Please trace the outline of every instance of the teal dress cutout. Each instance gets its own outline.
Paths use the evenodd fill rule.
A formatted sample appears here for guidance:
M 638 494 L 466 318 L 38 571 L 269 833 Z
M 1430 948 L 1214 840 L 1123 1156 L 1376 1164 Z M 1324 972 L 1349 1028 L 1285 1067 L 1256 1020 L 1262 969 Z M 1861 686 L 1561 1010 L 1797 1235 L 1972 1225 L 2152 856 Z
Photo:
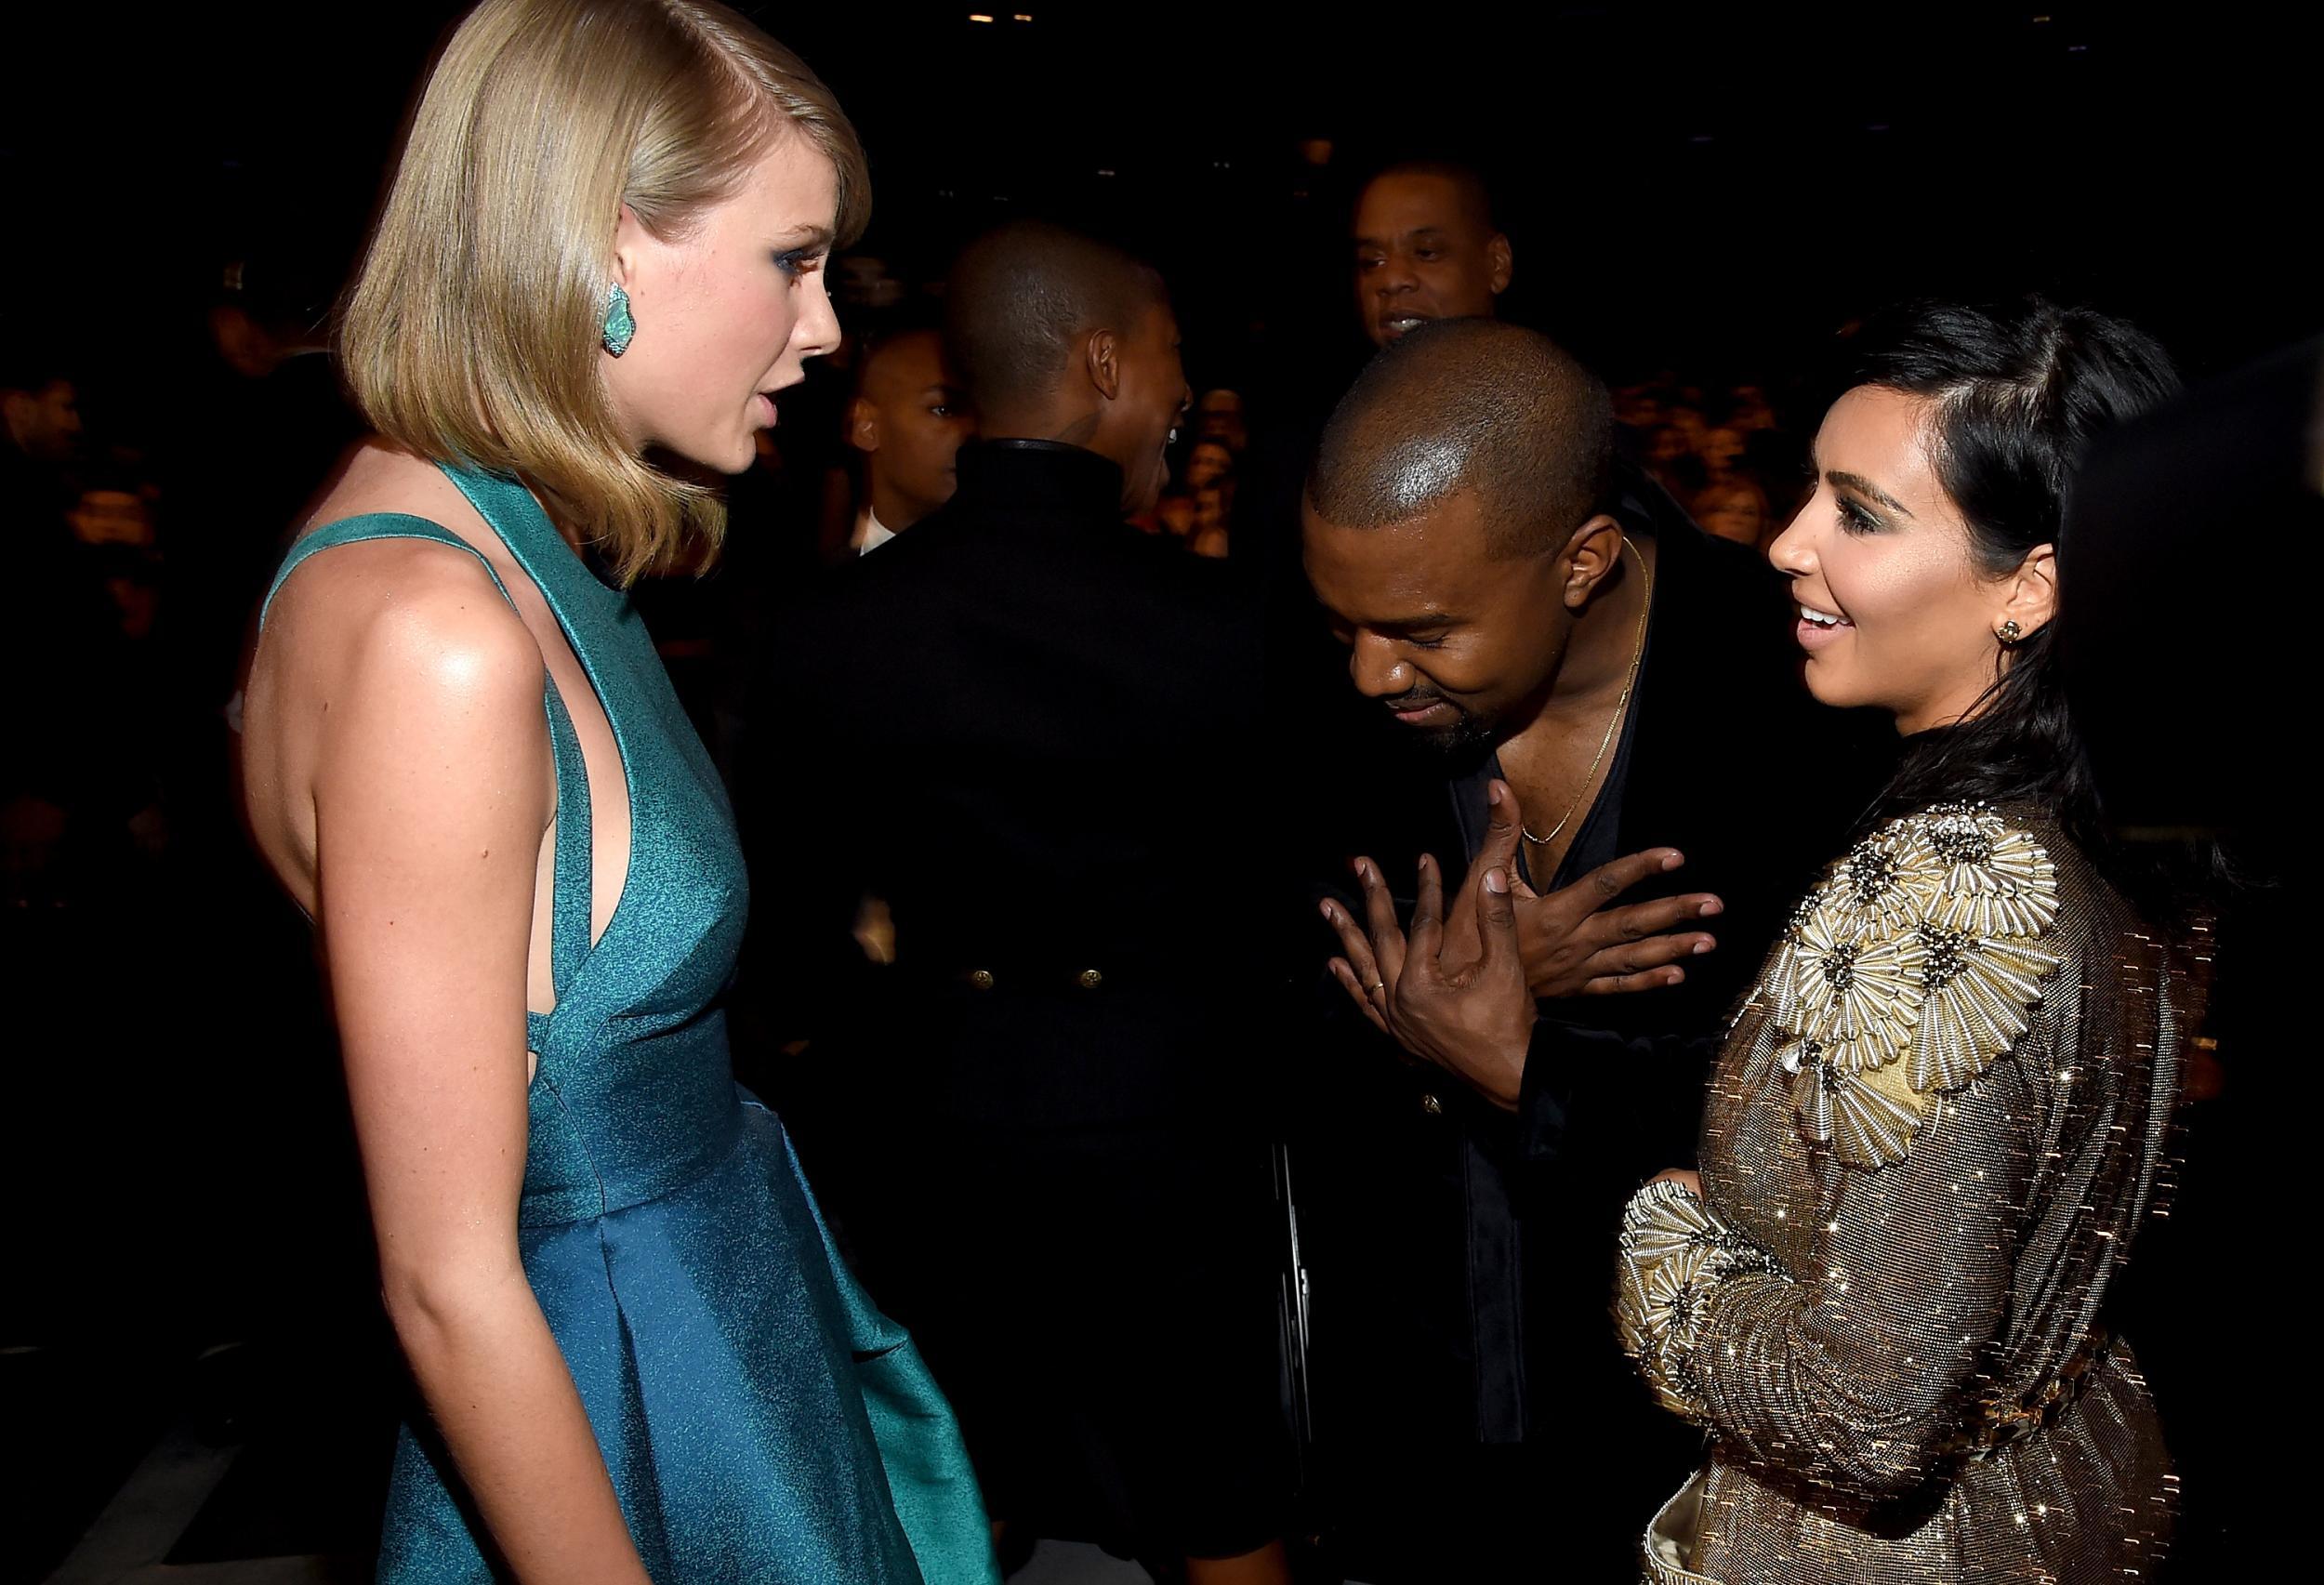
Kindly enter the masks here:
M 628 599 L 593 575 L 519 482 L 445 469 L 546 598 L 611 723 L 630 795 L 632 832 L 627 881 L 605 931 L 592 946 L 589 790 L 577 738 L 552 679 L 544 694 L 559 787 L 551 947 L 556 1009 L 529 1016 L 529 1047 L 536 1055 L 519 1238 L 527 1276 L 572 1373 L 641 1558 L 657 1585 L 997 1585 L 985 1516 L 950 1409 L 905 1332 L 873 1308 L 841 1262 L 776 1116 L 733 1082 L 721 993 L 732 974 L 746 916 L 746 878 L 724 790 Z M 377 1577 L 399 1585 L 495 1580 L 444 1447 L 426 1425 L 406 1425 L 398 1441 Z M 477 554 L 451 531 L 419 517 L 378 514 L 340 521 L 302 537 L 275 576 L 274 590 L 308 558 L 339 545 L 383 538 L 425 538 Z

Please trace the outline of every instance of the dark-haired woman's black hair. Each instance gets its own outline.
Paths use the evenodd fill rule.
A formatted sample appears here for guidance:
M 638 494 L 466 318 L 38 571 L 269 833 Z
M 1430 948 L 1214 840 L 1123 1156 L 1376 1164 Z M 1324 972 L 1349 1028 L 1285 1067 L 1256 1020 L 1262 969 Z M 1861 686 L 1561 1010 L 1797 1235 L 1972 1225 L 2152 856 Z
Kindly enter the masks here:
M 1850 342 L 1847 386 L 1878 386 L 1928 401 L 1928 443 L 1938 480 L 1967 524 L 1971 562 L 1989 578 L 2012 573 L 2038 547 L 2057 543 L 2072 471 L 2095 436 L 2168 400 L 2179 386 L 2169 358 L 2154 339 L 2121 320 L 2034 297 L 1999 309 L 1921 301 L 1869 320 Z M 2127 851 L 2111 839 L 2054 659 L 2053 622 L 2023 638 L 1967 720 L 1914 736 L 1875 813 L 1881 818 L 1948 800 L 2027 801 L 2046 807 L 2110 881 L 2159 918 L 2172 918 L 2197 904 L 2219 865 L 2213 853 Z M 2072 567 L 2059 564 L 2059 600 L 2073 599 Z

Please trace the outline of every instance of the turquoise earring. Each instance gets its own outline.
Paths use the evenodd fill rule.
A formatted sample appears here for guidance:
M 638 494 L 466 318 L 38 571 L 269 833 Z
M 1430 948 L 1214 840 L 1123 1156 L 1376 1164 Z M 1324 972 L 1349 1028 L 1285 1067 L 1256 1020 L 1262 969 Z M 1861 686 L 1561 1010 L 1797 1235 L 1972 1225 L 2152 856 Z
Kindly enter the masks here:
M 612 285 L 602 327 L 602 343 L 607 353 L 616 358 L 622 356 L 629 347 L 636 332 L 636 324 L 626 290 L 618 284 Z

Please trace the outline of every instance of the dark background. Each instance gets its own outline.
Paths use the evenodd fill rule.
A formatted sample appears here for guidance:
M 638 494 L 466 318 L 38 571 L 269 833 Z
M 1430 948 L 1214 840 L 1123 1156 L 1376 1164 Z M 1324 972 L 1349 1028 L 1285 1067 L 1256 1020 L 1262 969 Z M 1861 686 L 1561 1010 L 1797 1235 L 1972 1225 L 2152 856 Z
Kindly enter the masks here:
M 971 23 L 966 5 L 747 7 L 829 81 L 871 150 L 876 218 L 865 244 L 915 281 L 939 274 L 954 244 L 999 216 L 1043 213 L 1111 231 L 1156 258 L 1177 292 L 1193 384 L 1249 391 L 1255 431 L 1338 388 L 1361 356 L 1346 270 L 1346 205 L 1366 167 L 1390 154 L 1454 154 L 1491 174 L 1518 264 L 1506 311 L 1565 338 L 1618 382 L 1671 371 L 1686 384 L 1765 383 L 1800 429 L 1816 418 L 1801 378 L 1848 320 L 1897 297 L 2053 294 L 2128 315 L 2158 334 L 2198 378 L 2324 329 L 2313 242 L 2320 149 L 2304 30 L 2289 7 L 1523 7 L 1054 6 L 1033 1 L 1031 22 Z M 9 1506 L 38 1518 L 28 1548 L 0 1547 L 0 1579 L 39 1579 L 164 1427 L 185 1420 L 250 1446 L 178 1552 L 181 1561 L 361 1545 L 378 1495 L 389 1380 L 329 1044 L 305 977 L 302 926 L 223 850 L 189 867 L 134 914 L 9 925 L 0 949 L 20 1050 L 6 1133 L 8 1266 L 0 1326 Z M 0 337 L 67 354 L 98 442 L 166 454 L 210 358 L 205 317 L 227 258 L 261 256 L 320 310 L 354 254 L 410 89 L 456 6 L 257 5 L 231 7 L 20 7 L 0 35 Z M 2221 1325 L 2230 1272 L 2204 1248 L 2237 1215 L 2238 1112 L 2260 1099 L 2230 1041 L 2225 1094 L 2199 1110 L 2177 1214 L 2151 1231 L 2121 1294 L 2188 1478 L 2183 1578 L 2207 1578 L 2232 1552 L 2262 1460 L 2243 1439 L 2251 1328 Z M 2188 613 L 2157 613 L 2159 632 L 2184 633 Z M 2275 1031 L 2244 1029 L 2245 1050 L 2273 1048 Z
M 1155 256 L 1180 295 L 1195 388 L 1280 380 L 1285 370 L 1350 351 L 1342 228 L 1351 183 L 1380 154 L 1450 152 L 1483 164 L 1495 179 L 1519 264 L 1508 310 L 1567 339 L 1618 379 L 1666 365 L 1714 380 L 1735 367 L 1780 377 L 1849 317 L 1900 296 L 2053 293 L 2130 315 L 2160 336 L 2191 372 L 2218 368 L 2324 326 L 2306 237 L 2318 172 L 2312 86 L 2289 76 L 2304 45 L 2289 7 L 2041 5 L 1833 7 L 1034 5 L 1031 22 L 970 23 L 967 5 L 868 4 L 748 7 L 829 81 L 870 147 L 877 209 L 869 244 L 907 271 L 938 272 L 952 244 L 1000 214 L 1040 212 L 1109 229 Z M 104 358 L 99 406 L 131 428 L 168 423 L 171 374 L 220 261 L 261 238 L 329 290 L 357 244 L 408 93 L 455 6 L 255 5 L 229 7 L 44 7 L 15 48 L 0 154 L 14 237 L 0 262 L 12 334 L 64 328 Z M 1301 158 L 1307 139 L 1330 141 L 1328 165 Z

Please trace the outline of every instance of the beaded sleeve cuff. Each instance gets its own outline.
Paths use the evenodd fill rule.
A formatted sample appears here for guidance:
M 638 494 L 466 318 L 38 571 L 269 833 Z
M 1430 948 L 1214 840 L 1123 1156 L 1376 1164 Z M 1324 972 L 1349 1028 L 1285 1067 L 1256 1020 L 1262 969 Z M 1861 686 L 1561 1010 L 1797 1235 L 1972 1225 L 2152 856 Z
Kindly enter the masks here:
M 1789 1279 L 1773 1257 L 1735 1231 L 1695 1195 L 1675 1182 L 1657 1182 L 1641 1189 L 1630 1201 L 1623 1215 L 1615 1315 L 1620 1343 L 1663 1407 L 1696 1424 L 1708 1420 L 1700 1392 L 1693 1385 L 1688 1369 L 1710 1293 L 1721 1284 L 1745 1274 L 1770 1274 Z

